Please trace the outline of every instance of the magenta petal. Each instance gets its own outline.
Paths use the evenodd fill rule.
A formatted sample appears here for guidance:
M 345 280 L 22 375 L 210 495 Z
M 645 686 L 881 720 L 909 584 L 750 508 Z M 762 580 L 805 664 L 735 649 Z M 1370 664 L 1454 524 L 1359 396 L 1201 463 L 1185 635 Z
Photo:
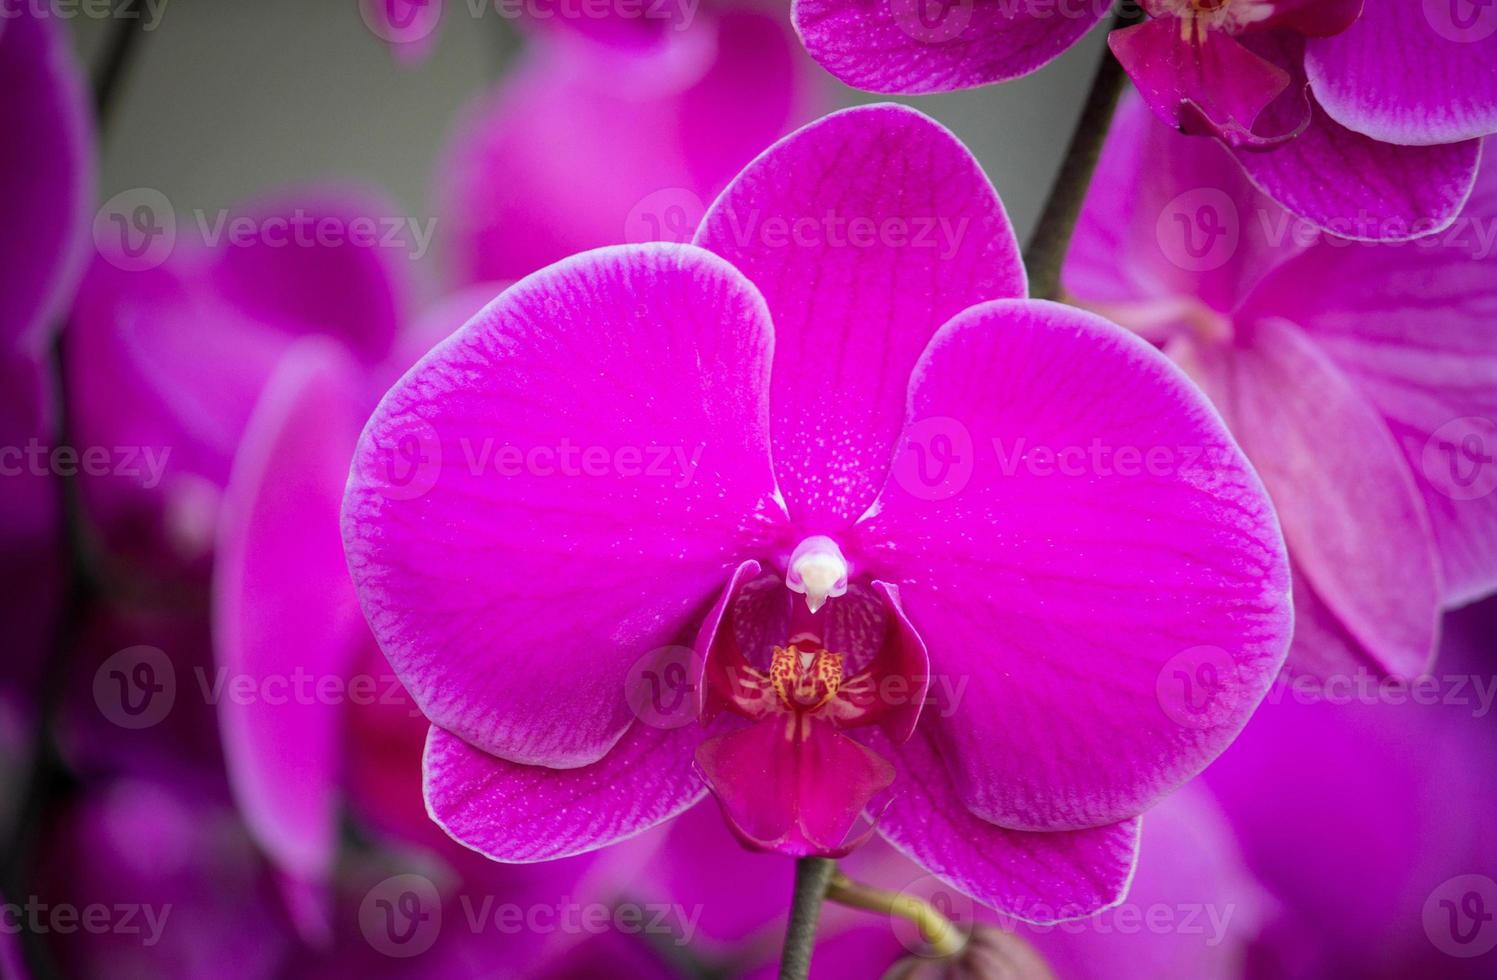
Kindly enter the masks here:
M 1478 189 L 1453 232 L 1404 248 L 1338 246 L 1325 242 L 1277 270 L 1257 289 L 1244 312 L 1248 316 L 1279 315 L 1293 320 L 1382 416 L 1420 491 L 1440 554 L 1447 604 L 1462 604 L 1497 588 L 1497 466 L 1491 460 L 1497 440 L 1497 329 L 1492 329 L 1497 303 L 1497 270 L 1478 234 L 1497 218 L 1497 168 L 1486 168 Z
M 1424 671 L 1434 655 L 1441 601 L 1441 581 L 1428 517 L 1403 453 L 1372 404 L 1298 327 L 1284 320 L 1266 319 L 1250 327 L 1230 352 L 1230 364 L 1206 362 L 1204 384 L 1228 414 L 1229 421 L 1269 488 L 1296 562 L 1317 594 L 1383 669 L 1406 678 Z
M 874 743 L 877 750 L 894 759 L 898 774 L 879 824 L 879 832 L 906 855 L 955 887 L 999 911 L 1029 922 L 1053 922 L 1092 914 L 1121 902 L 1127 891 L 1137 857 L 1140 822 L 1137 818 L 1091 829 L 1042 833 L 1007 830 L 974 816 L 961 802 L 929 731 L 924 729 L 901 747 L 880 738 Z
M 1269 266 L 1299 250 L 1288 216 L 1249 182 L 1223 146 L 1213 140 L 1184 136 L 1158 124 L 1137 95 L 1126 95 L 1117 110 L 1063 269 L 1066 288 L 1090 308 L 1117 309 L 1119 319 L 1137 328 L 1141 321 L 1151 321 L 1161 339 L 1179 325 L 1203 326 L 1202 319 L 1231 313 Z
M 1256 185 L 1286 209 L 1345 239 L 1405 241 L 1446 227 L 1452 224 L 1471 190 L 1481 152 L 1479 140 L 1431 146 L 1400 146 L 1375 140 L 1341 126 L 1318 105 L 1313 104 L 1310 125 L 1294 139 L 1264 150 L 1234 150 L 1235 157 Z
M 960 0 L 928 4 L 918 0 L 795 0 L 791 16 L 810 54 L 833 75 L 852 87 L 883 93 L 926 93 L 968 88 L 1008 80 L 1037 70 L 1070 47 L 1108 12 L 1106 4 L 1086 3 L 1069 6 Z
M 1205 30 L 1199 43 L 1185 38 L 1179 19 L 1165 16 L 1110 33 L 1107 40 L 1114 54 L 1128 72 L 1147 104 L 1158 116 L 1176 129 L 1217 136 L 1229 142 L 1257 142 L 1252 133 L 1260 113 L 1288 88 L 1290 75 L 1219 30 Z
M 1307 46 L 1305 66 L 1317 98 L 1329 115 L 1342 125 L 1383 142 L 1416 145 L 1452 143 L 1497 132 L 1497 9 L 1482 0 L 1368 0 L 1361 18 L 1347 30 L 1334 36 L 1312 40 Z
M 1354 23 L 1362 13 L 1365 0 L 1271 0 L 1265 5 L 1271 8 L 1269 15 L 1253 23 L 1249 29 L 1284 28 L 1310 37 L 1324 37 L 1340 33 Z
M 403 251 L 385 240 L 390 220 L 405 220 L 396 205 L 378 193 L 338 186 L 302 188 L 235 208 L 229 221 L 251 219 L 263 233 L 238 243 L 226 234 L 226 247 L 217 249 L 206 280 L 221 299 L 248 317 L 274 326 L 290 336 L 319 332 L 344 343 L 364 361 L 372 364 L 387 355 L 403 315 L 403 271 L 399 266 L 418 243 L 402 239 Z
M 219 708 L 230 779 L 249 828 L 273 859 L 294 878 L 316 882 L 330 871 L 337 844 L 344 704 L 316 693 L 350 673 L 358 636 L 363 632 L 338 533 L 338 506 L 358 428 L 359 390 L 352 363 L 338 347 L 323 339 L 308 339 L 290 350 L 270 380 L 247 426 L 222 508 L 214 581 L 214 641 L 224 686 Z
M 571 258 L 517 283 L 430 353 L 386 395 L 360 440 L 344 507 L 344 542 L 366 616 L 392 665 L 428 718 L 487 752 L 527 765 L 582 766 L 602 758 L 632 719 L 624 688 L 630 667 L 656 649 L 690 636 L 736 559 L 781 515 L 768 457 L 768 373 L 773 340 L 767 311 L 754 287 L 722 260 L 692 246 L 657 244 L 603 249 Z
M 712 737 L 697 748 L 696 761 L 723 808 L 731 826 L 751 845 L 794 855 L 843 853 L 849 833 L 870 799 L 890 784 L 895 774 L 888 761 L 821 720 L 776 713 L 747 727 Z
M 864 512 L 882 484 L 903 417 L 905 381 L 919 354 L 941 323 L 973 302 L 1024 295 L 1026 287 L 1014 234 L 994 189 L 969 151 L 950 132 L 916 111 L 887 103 L 837 112 L 788 136 L 749 165 L 708 210 L 695 241 L 729 260 L 760 288 L 774 318 L 776 341 L 772 400 L 775 470 L 790 513 L 799 522 L 843 526 Z
M 0 105 L 0 184 L 6 191 L 5 221 L 0 229 L 0 345 L 8 352 L 19 346 L 37 354 L 45 344 L 79 269 L 88 230 L 87 211 L 93 189 L 93 149 L 83 76 L 72 55 L 64 24 L 35 3 L 6 6 L 0 26 L 0 90 L 7 94 Z
M 510 763 L 487 754 L 437 726 L 431 727 L 424 758 L 424 791 L 430 816 L 457 841 L 498 861 L 524 864 L 580 854 L 629 838 L 686 810 L 707 793 L 691 764 L 692 751 L 701 734 L 695 726 L 664 730 L 636 723 L 602 760 L 581 768 L 561 770 Z
M 590 42 L 533 44 L 500 84 L 467 108 L 444 155 L 434 190 L 442 217 L 442 233 L 461 280 L 515 279 L 576 252 L 605 245 L 656 240 L 688 242 L 707 203 L 754 155 L 796 123 L 810 94 L 793 56 L 797 47 L 782 17 L 740 9 L 710 19 L 703 9 L 699 22 L 669 43 L 691 55 L 690 70 Z
M 925 638 L 936 679 L 967 683 L 947 709 L 924 717 L 945 732 L 949 765 L 962 798 L 979 816 L 1011 829 L 1064 830 L 1099 826 L 1135 816 L 1200 770 L 1235 737 L 1284 661 L 1291 625 L 1287 560 L 1273 511 L 1258 479 L 1204 396 L 1153 347 L 1098 317 L 1056 304 L 1013 300 L 976 306 L 941 328 L 910 382 L 910 417 L 893 478 L 858 532 L 858 553 L 867 555 L 872 574 L 898 582 L 909 619 Z M 1210 665 L 1207 710 L 1181 704 L 1174 679 L 1178 671 L 1193 675 Z

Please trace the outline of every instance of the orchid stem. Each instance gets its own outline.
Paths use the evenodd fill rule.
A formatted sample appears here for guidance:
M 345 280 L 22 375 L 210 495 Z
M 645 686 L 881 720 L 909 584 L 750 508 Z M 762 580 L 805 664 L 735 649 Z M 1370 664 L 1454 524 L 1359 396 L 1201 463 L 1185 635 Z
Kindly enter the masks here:
M 797 860 L 795 884 L 786 936 L 781 959 L 780 980 L 807 980 L 821 907 L 836 869 L 835 861 L 827 858 L 805 857 Z
M 1031 297 L 1054 300 L 1060 293 L 1061 269 L 1118 101 L 1128 77 L 1105 43 L 1102 58 L 1097 68 L 1081 114 L 1072 132 L 1061 167 L 1047 197 L 1036 228 L 1024 253 L 1024 261 L 1029 277 Z M 1140 7 L 1132 0 L 1123 0 L 1112 20 L 1109 31 L 1129 26 L 1141 20 Z
M 930 903 L 910 894 L 890 892 L 854 881 L 839 873 L 831 880 L 826 893 L 827 900 L 850 907 L 879 912 L 905 919 L 915 925 L 935 956 L 941 958 L 956 956 L 965 946 L 967 937 L 960 928 Z

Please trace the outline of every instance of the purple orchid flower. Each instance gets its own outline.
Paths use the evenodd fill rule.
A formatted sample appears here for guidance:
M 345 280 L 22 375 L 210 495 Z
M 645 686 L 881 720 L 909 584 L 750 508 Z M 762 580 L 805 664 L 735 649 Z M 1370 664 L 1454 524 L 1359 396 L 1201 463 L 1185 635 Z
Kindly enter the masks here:
M 89 786 L 51 817 L 38 848 L 39 871 L 36 896 L 48 912 L 71 907 L 79 917 L 89 908 L 106 910 L 108 929 L 75 927 L 65 933 L 49 928 L 43 936 L 70 976 L 97 977 L 128 975 L 187 980 L 209 975 L 245 980 L 273 977 L 290 951 L 293 939 L 277 907 L 269 874 L 229 806 L 212 784 L 204 785 L 191 773 L 163 770 L 153 778 L 122 778 Z
M 237 207 L 222 217 L 223 240 L 188 241 L 191 225 L 155 240 L 170 247 L 140 253 L 130 231 L 99 238 L 100 252 L 81 285 L 71 321 L 66 373 L 75 439 L 82 445 L 125 448 L 105 473 L 85 474 L 81 482 L 90 515 L 103 531 L 111 553 L 160 575 L 203 574 L 210 563 L 219 506 L 246 422 L 270 374 L 290 346 L 306 336 L 325 336 L 361 365 L 376 365 L 388 357 L 401 320 L 406 285 L 397 251 L 330 234 L 292 236 L 291 227 L 347 229 L 401 213 L 377 194 L 340 187 L 311 187 Z M 230 224 L 274 232 L 232 238 Z
M 1497 173 L 1486 167 L 1459 222 L 1450 232 L 1407 245 L 1356 243 L 1325 236 L 1254 190 L 1216 143 L 1189 139 L 1155 126 L 1137 101 L 1123 106 L 1103 155 L 1065 270 L 1065 283 L 1077 300 L 1159 343 L 1210 394 L 1262 475 L 1276 504 L 1295 568 L 1296 632 L 1292 664 L 1319 674 L 1371 669 L 1409 678 L 1428 670 L 1436 651 L 1440 612 L 1497 590 L 1497 482 L 1497 329 L 1493 328 L 1497 264 L 1490 238 L 1497 215 Z
M 1409 685 L 1305 685 L 1282 681 L 1237 741 L 1201 780 L 1223 805 L 1249 866 L 1281 909 L 1256 943 L 1247 977 L 1303 979 L 1330 977 L 1433 976 L 1476 979 L 1490 976 L 1497 960 L 1489 914 L 1497 903 L 1497 842 L 1490 821 L 1471 819 L 1497 806 L 1497 732 L 1492 721 L 1492 638 L 1497 627 L 1497 603 L 1489 599 L 1446 617 L 1439 673 Z
M 1117 901 L 1132 870 L 1140 813 L 1197 772 L 1233 738 L 1280 667 L 1289 638 L 1288 569 L 1275 519 L 1255 475 L 1202 397 L 1151 347 L 1084 311 L 1028 299 L 1014 235 L 994 189 L 964 146 L 924 115 L 884 104 L 834 114 L 789 136 L 750 164 L 711 206 L 692 243 L 616 246 L 578 255 L 519 282 L 423 359 L 386 395 L 361 437 L 344 504 L 344 544 L 365 614 L 384 651 L 432 725 L 424 763 L 430 814 L 458 840 L 499 860 L 528 863 L 586 851 L 632 836 L 693 806 L 711 788 L 741 838 L 788 855 L 844 852 L 865 808 L 888 840 L 983 901 L 1011 911 L 1044 899 L 1079 916 Z M 679 667 L 706 711 L 662 718 L 639 694 L 673 644 L 693 647 Z M 1130 464 L 1047 471 L 1031 452 L 1095 444 L 1158 451 L 1148 476 Z M 1168 684 L 1208 660 L 1217 680 L 1204 715 L 1179 711 Z
M 701 11 L 697 23 L 657 44 L 631 45 L 569 30 L 547 30 L 537 35 L 508 77 L 468 108 L 438 168 L 435 195 L 454 272 L 461 282 L 513 280 L 577 252 L 603 245 L 654 240 L 688 241 L 709 200 L 761 149 L 821 109 L 804 58 L 781 20 L 748 7 Z
M 346 803 L 366 826 L 397 840 L 439 849 L 449 841 L 433 832 L 421 802 L 418 772 L 426 726 L 385 663 L 361 617 L 342 553 L 338 514 L 360 423 L 386 384 L 434 342 L 465 321 L 500 289 L 496 286 L 462 292 L 440 303 L 395 339 L 390 363 L 364 367 L 342 347 L 324 337 L 308 337 L 290 346 L 266 382 L 237 447 L 219 518 L 212 582 L 215 657 L 227 684 L 247 684 L 254 697 L 225 696 L 219 706 L 230 780 L 251 832 L 276 865 L 307 897 L 306 929 L 316 931 L 339 850 L 339 812 Z
M 93 148 L 85 83 L 61 25 L 34 5 L 19 5 L 0 19 L 0 89 L 8 94 L 0 108 L 0 130 L 6 134 L 0 153 L 0 183 L 7 191 L 6 216 L 0 235 L 0 349 L 36 355 L 42 352 L 58 325 L 56 318 L 66 304 L 83 256 L 93 184 Z
M 1220 138 L 1255 184 L 1288 210 L 1345 238 L 1402 241 L 1442 230 L 1452 223 L 1471 188 L 1479 157 L 1479 138 L 1497 130 L 1497 20 L 1493 5 L 1465 0 L 1432 0 L 1423 4 L 1384 0 L 1360 0 L 1140 0 L 1150 20 L 1109 34 L 1110 46 L 1159 118 L 1182 131 Z M 1044 64 L 1075 41 L 1112 5 L 978 0 L 950 4 L 934 19 L 915 0 L 796 0 L 794 18 L 812 56 L 843 81 L 872 91 L 917 93 L 952 90 L 1006 80 Z

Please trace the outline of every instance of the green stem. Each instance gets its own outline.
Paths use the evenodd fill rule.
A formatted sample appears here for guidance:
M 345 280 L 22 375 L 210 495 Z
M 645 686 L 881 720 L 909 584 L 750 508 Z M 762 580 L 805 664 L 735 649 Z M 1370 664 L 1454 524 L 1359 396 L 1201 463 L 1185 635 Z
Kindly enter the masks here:
M 781 961 L 780 980 L 807 980 L 821 908 L 829 884 L 836 869 L 836 862 L 828 858 L 806 857 L 797 860 L 794 893 Z
M 1054 300 L 1059 297 L 1061 268 L 1107 134 L 1119 98 L 1127 81 L 1126 73 L 1106 45 L 1081 114 L 1074 128 L 1061 166 L 1047 198 L 1035 231 L 1025 251 L 1024 260 L 1029 278 L 1031 297 Z M 1114 16 L 1109 30 L 1130 26 L 1142 18 L 1139 9 L 1131 0 L 1124 0 Z

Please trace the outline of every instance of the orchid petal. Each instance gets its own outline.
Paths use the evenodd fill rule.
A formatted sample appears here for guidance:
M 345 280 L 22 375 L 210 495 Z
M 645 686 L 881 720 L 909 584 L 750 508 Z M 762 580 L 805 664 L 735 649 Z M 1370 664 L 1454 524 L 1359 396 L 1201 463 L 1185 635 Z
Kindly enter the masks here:
M 1243 312 L 1245 316 L 1277 315 L 1292 320 L 1382 414 L 1418 485 L 1440 555 L 1447 604 L 1465 603 L 1497 588 L 1497 479 L 1497 372 L 1497 259 L 1483 236 L 1497 217 L 1497 168 L 1487 167 L 1459 223 L 1452 231 L 1402 248 L 1351 246 L 1325 240 L 1263 281 Z
M 250 420 L 224 499 L 214 575 L 214 608 L 216 660 L 230 686 L 219 710 L 229 774 L 249 829 L 276 862 L 297 880 L 319 881 L 329 874 L 336 853 L 345 713 L 343 704 L 309 696 L 294 678 L 305 674 L 320 691 L 325 678 L 345 678 L 351 671 L 357 640 L 364 632 L 338 535 L 338 509 L 360 417 L 358 375 L 347 355 L 329 341 L 313 337 L 295 346 L 276 370 Z M 258 696 L 247 699 L 234 694 L 244 680 Z
M 740 554 L 782 517 L 768 457 L 768 372 L 773 345 L 768 315 L 754 287 L 723 261 L 693 246 L 658 244 L 602 249 L 575 257 L 518 282 L 434 350 L 388 393 L 361 437 L 344 507 L 344 540 L 364 611 L 386 655 L 426 716 L 476 747 L 516 763 L 580 767 L 600 760 L 631 722 L 624 689 L 631 665 L 693 629 Z
M 707 792 L 689 762 L 700 733 L 692 726 L 665 730 L 636 723 L 603 759 L 585 767 L 561 770 L 511 763 L 487 754 L 437 726 L 431 727 L 424 758 L 424 791 L 430 816 L 455 840 L 500 862 L 525 863 L 568 857 L 621 841 L 670 819 L 699 801 Z
M 1137 859 L 1140 822 L 1137 818 L 1092 829 L 1039 833 L 1003 829 L 972 814 L 962 803 L 929 731 L 923 730 L 899 747 L 881 737 L 874 742 L 876 750 L 894 760 L 897 775 L 878 825 L 880 834 L 905 854 L 953 886 L 1000 912 L 1031 922 L 1049 923 L 1089 915 L 1122 902 Z
M 1238 340 L 1230 350 L 1205 349 L 1189 367 L 1223 411 L 1270 492 L 1297 564 L 1314 590 L 1383 670 L 1399 676 L 1412 677 L 1427 668 L 1435 652 L 1442 586 L 1427 513 L 1399 445 L 1372 404 L 1295 324 L 1272 318 L 1256 321 L 1240 316 Z
M 970 153 L 952 134 L 915 110 L 885 104 L 836 112 L 782 140 L 749 165 L 708 210 L 695 241 L 727 259 L 760 288 L 775 320 L 776 344 L 771 405 L 775 470 L 792 518 L 804 524 L 844 527 L 868 508 L 885 476 L 903 417 L 903 385 L 920 352 L 941 323 L 973 302 L 1022 295 L 1026 285 L 1014 234 L 995 191 Z
M 0 106 L 0 130 L 7 135 L 0 149 L 0 185 L 6 188 L 6 215 L 0 242 L 0 344 L 7 353 L 19 348 L 36 355 L 44 349 L 81 267 L 87 237 L 89 204 L 93 181 L 92 143 L 83 75 L 70 50 L 65 26 L 42 6 L 22 5 L 6 10 L 0 38 L 0 90 L 7 94 Z
M 894 476 L 857 532 L 856 550 L 877 576 L 899 583 L 904 607 L 927 644 L 934 675 L 968 682 L 925 718 L 944 733 L 952 775 L 963 799 L 978 816 L 1013 830 L 1068 830 L 1099 826 L 1135 816 L 1199 771 L 1236 736 L 1282 664 L 1290 636 L 1289 577 L 1282 539 L 1263 487 L 1209 403 L 1156 349 L 1098 317 L 1053 303 L 1013 301 L 982 304 L 955 318 L 938 333 L 912 377 L 907 426 Z M 1180 673 L 1210 681 L 1204 701 L 1172 687 Z
M 1310 41 L 1306 50 L 1306 69 L 1318 101 L 1337 123 L 1377 141 L 1408 145 L 1453 144 L 1497 131 L 1497 8 L 1480 0 L 1465 4 L 1452 0 L 1369 0 L 1361 17 L 1343 33 Z
M 1067 8 L 962 0 L 794 0 L 792 18 L 810 53 L 826 70 L 849 86 L 875 92 L 916 94 L 968 88 L 1012 79 L 1039 69 L 1072 46 L 1108 12 L 1105 4 L 1081 4 Z
M 1198 41 L 1184 33 L 1179 19 L 1160 18 L 1110 33 L 1107 41 L 1115 56 L 1131 76 L 1146 103 L 1163 120 L 1176 129 L 1215 136 L 1231 143 L 1258 143 L 1253 131 L 1256 119 L 1291 84 L 1289 74 L 1219 30 L 1202 30 Z

